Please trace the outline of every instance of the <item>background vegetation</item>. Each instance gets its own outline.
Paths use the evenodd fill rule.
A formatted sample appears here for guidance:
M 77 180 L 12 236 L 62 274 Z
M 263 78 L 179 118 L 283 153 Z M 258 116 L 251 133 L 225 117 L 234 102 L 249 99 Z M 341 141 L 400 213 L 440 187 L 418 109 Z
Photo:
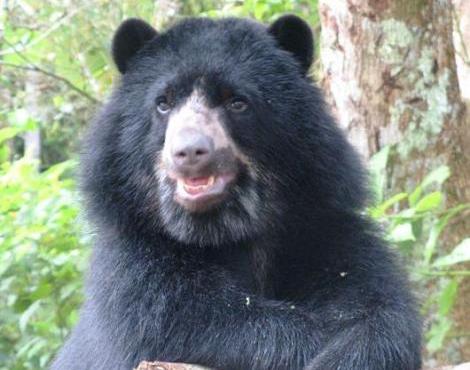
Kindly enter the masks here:
M 226 15 L 249 16 L 267 23 L 283 12 L 297 13 L 307 19 L 315 30 L 320 31 L 319 11 L 315 0 L 278 0 L 248 1 L 197 0 L 179 1 L 85 0 L 74 2 L 65 0 L 21 1 L 4 1 L 0 17 L 0 227 L 0 370 L 44 369 L 69 332 L 77 317 L 77 309 L 82 299 L 82 283 L 92 233 L 79 217 L 80 200 L 76 190 L 75 175 L 79 138 L 94 112 L 110 90 L 116 72 L 109 57 L 110 36 L 122 19 L 136 15 L 159 26 L 188 15 L 222 16 Z M 371 178 L 377 200 L 368 210 L 371 216 L 379 220 L 393 246 L 399 249 L 412 275 L 413 282 L 421 293 L 422 311 L 426 319 L 426 355 L 429 361 L 438 357 L 445 362 L 454 360 L 444 351 L 450 337 L 465 337 L 453 323 L 452 310 L 459 288 L 470 273 L 461 263 L 470 260 L 470 239 L 463 238 L 449 248 L 443 248 L 442 238 L 449 223 L 456 222 L 467 213 L 469 205 L 462 203 L 446 208 L 444 184 L 452 175 L 448 166 L 439 166 L 430 170 L 421 182 L 392 193 L 387 192 L 387 165 L 394 146 L 385 146 L 370 160 Z M 319 78 L 322 72 L 318 61 L 313 73 Z

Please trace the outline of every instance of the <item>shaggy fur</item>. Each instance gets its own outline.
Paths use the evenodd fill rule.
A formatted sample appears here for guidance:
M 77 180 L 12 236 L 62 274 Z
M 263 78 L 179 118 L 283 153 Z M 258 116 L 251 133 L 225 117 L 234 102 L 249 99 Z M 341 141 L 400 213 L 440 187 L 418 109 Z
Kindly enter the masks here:
M 98 231 L 86 291 L 86 298 L 78 324 L 51 368 L 57 370 L 131 369 L 143 360 L 159 360 L 200 364 L 220 370 L 332 370 L 416 370 L 420 368 L 420 323 L 406 281 L 393 256 L 362 212 L 367 197 L 364 172 L 357 156 L 328 113 L 320 91 L 305 74 L 311 62 L 312 36 L 302 20 L 289 16 L 268 27 L 241 19 L 187 19 L 161 34 L 153 33 L 147 24 L 133 20 L 122 25 L 113 42 L 114 58 L 124 76 L 91 129 L 85 143 L 82 180 L 89 213 Z M 190 213 L 173 201 L 174 187 L 161 164 L 167 119 L 156 112 L 155 100 L 163 94 L 171 95 L 174 107 L 181 106 L 195 89 L 203 92 L 212 109 L 217 110 L 232 140 L 243 155 L 238 178 L 225 202 L 204 213 Z M 223 98 L 226 90 L 247 100 L 249 109 L 237 115 L 225 109 Z M 135 37 L 139 48 L 127 45 Z

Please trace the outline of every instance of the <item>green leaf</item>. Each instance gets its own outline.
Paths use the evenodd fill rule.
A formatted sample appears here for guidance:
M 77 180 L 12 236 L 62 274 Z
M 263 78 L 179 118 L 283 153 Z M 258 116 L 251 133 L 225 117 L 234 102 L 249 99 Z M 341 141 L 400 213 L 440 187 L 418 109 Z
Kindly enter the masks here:
M 52 285 L 46 282 L 42 282 L 30 295 L 31 299 L 38 300 L 44 298 L 46 298 L 51 295 L 54 289 Z
M 451 253 L 443 257 L 437 259 L 433 264 L 434 267 L 440 267 L 451 266 L 463 262 L 470 261 L 470 238 L 465 238 L 461 243 L 457 245 Z
M 7 140 L 8 140 L 14 137 L 19 134 L 22 130 L 18 128 L 14 127 L 6 127 L 0 129 L 0 144 L 1 144 Z
M 418 212 L 427 212 L 437 208 L 441 205 L 443 200 L 443 196 L 442 192 L 438 191 L 425 195 L 416 205 L 414 209 Z
M 450 171 L 449 167 L 445 166 L 440 166 L 427 175 L 421 183 L 421 184 L 416 187 L 414 191 L 410 194 L 409 199 L 410 206 L 415 206 L 421 198 L 423 192 L 429 185 L 433 183 L 437 183 L 438 185 L 442 185 L 447 179 L 450 175 Z
M 439 315 L 443 316 L 447 315 L 450 311 L 454 304 L 458 289 L 458 283 L 456 279 L 452 279 L 446 286 L 443 290 L 438 299 L 439 311 Z
M 441 185 L 447 180 L 451 173 L 449 167 L 443 165 L 434 170 L 425 177 L 425 178 L 422 182 L 422 187 L 425 188 L 431 184 L 432 183 L 436 183 L 440 185 Z
M 445 339 L 448 333 L 452 327 L 452 322 L 447 317 L 443 317 L 435 324 L 433 324 L 427 335 L 428 338 L 426 346 L 427 350 L 431 353 L 435 352 L 442 348 Z
M 444 228 L 447 223 L 447 220 L 441 220 L 431 226 L 428 239 L 425 245 L 423 253 L 424 261 L 425 264 L 428 265 L 436 249 L 438 239 L 440 234 Z
M 429 232 L 429 236 L 423 251 L 424 262 L 426 265 L 430 263 L 432 257 L 436 249 L 439 236 L 446 226 L 451 219 L 464 210 L 469 208 L 470 206 L 469 204 L 463 204 L 457 206 L 450 209 L 440 218 L 434 223 Z
M 409 196 L 408 201 L 411 207 L 415 206 L 421 197 L 423 189 L 424 188 L 420 185 L 418 185 L 415 189 Z
M 27 357 L 29 358 L 33 358 L 47 345 L 46 341 L 42 340 L 40 340 L 35 343 L 35 344 L 31 346 L 27 352 Z
M 392 230 L 389 235 L 390 240 L 393 242 L 397 243 L 407 241 L 415 241 L 416 239 L 413 232 L 411 223 L 402 223 L 404 224 L 399 224 L 395 227 Z
M 392 206 L 397 203 L 406 198 L 409 195 L 406 193 L 398 193 L 377 206 L 378 207 L 371 208 L 370 213 L 373 218 L 379 218 L 385 215 L 386 211 Z
M 57 180 L 63 173 L 70 169 L 72 169 L 76 167 L 77 166 L 77 162 L 73 160 L 68 160 L 63 162 L 56 164 L 52 166 L 48 169 L 43 174 L 49 181 L 53 180 Z
M 30 305 L 22 314 L 19 320 L 19 327 L 21 332 L 24 332 L 29 321 L 32 315 L 36 312 L 40 305 L 40 301 L 36 301 Z
M 10 125 L 22 131 L 30 131 L 36 129 L 38 126 L 38 122 L 33 118 L 28 110 L 24 108 L 20 108 L 13 111 L 8 114 L 8 120 Z

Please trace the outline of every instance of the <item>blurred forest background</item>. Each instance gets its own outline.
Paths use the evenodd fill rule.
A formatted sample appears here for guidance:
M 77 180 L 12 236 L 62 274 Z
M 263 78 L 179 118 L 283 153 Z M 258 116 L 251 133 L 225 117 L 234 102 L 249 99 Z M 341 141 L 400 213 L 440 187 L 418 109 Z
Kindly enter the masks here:
M 367 212 L 380 222 L 391 245 L 400 251 L 420 300 L 425 324 L 425 359 L 428 366 L 470 360 L 470 161 L 470 124 L 466 110 L 470 100 L 470 0 L 330 0 L 156 0 L 0 0 L 0 366 L 0 370 L 44 369 L 74 324 L 82 297 L 82 279 L 90 249 L 90 234 L 79 213 L 80 203 L 75 176 L 81 134 L 118 76 L 109 56 L 110 39 L 118 24 L 127 17 L 138 16 L 161 28 L 186 16 L 248 16 L 267 23 L 284 13 L 295 13 L 305 18 L 315 31 L 317 59 L 311 72 L 314 80 L 324 88 L 338 121 L 369 165 L 375 200 Z

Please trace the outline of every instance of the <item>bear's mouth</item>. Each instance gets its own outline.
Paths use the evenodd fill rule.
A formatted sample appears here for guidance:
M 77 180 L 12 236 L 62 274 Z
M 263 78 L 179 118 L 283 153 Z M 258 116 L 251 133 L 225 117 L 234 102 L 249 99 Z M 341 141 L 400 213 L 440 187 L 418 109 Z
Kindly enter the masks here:
M 175 201 L 191 212 L 203 212 L 220 203 L 228 194 L 228 189 L 235 179 L 235 173 L 227 173 L 207 176 L 185 177 L 176 177 L 176 187 L 174 195 Z

